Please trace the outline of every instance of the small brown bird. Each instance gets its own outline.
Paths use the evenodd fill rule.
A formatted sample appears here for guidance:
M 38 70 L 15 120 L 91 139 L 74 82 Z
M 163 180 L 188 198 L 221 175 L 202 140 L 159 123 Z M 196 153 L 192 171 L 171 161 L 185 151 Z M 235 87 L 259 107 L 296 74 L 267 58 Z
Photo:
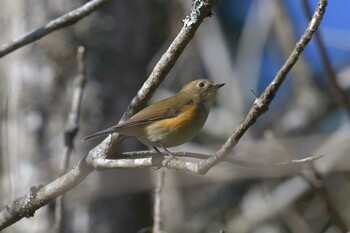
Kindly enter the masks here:
M 84 141 L 115 133 L 127 136 L 131 136 L 135 137 L 144 144 L 152 147 L 159 152 L 158 147 L 163 148 L 171 157 L 172 155 L 166 148 L 180 145 L 192 139 L 199 131 L 203 126 L 207 118 L 218 89 L 226 84 L 218 84 L 206 79 L 199 79 L 190 82 L 183 86 L 181 90 L 175 95 L 158 102 L 140 111 L 126 121 L 117 125 L 86 137 L 82 140 Z

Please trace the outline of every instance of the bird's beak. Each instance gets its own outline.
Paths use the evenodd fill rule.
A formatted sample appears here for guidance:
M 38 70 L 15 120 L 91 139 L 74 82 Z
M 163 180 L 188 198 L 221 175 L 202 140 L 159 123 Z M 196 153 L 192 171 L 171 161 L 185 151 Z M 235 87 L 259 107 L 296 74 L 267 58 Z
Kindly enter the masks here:
M 222 84 L 216 84 L 217 89 L 218 89 L 225 85 L 225 83 L 220 83 Z

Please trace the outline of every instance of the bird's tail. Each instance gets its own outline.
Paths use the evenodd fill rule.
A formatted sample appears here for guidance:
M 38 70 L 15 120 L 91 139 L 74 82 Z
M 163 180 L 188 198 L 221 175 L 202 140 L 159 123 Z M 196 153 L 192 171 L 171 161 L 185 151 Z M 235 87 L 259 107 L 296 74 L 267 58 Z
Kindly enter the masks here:
M 116 128 L 112 127 L 113 128 L 109 128 L 98 132 L 88 136 L 82 139 L 82 141 L 85 141 L 97 138 L 108 135 L 113 133 L 117 133 Z

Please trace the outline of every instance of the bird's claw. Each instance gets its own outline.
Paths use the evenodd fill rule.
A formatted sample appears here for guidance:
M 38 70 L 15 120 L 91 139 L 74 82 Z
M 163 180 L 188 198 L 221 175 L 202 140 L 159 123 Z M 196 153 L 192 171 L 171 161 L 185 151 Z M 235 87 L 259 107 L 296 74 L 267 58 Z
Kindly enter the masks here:
M 178 158 L 171 154 L 170 156 L 169 154 L 169 158 L 165 159 L 165 165 L 169 170 L 170 168 L 169 169 L 170 166 L 170 162 L 173 160 L 178 160 Z

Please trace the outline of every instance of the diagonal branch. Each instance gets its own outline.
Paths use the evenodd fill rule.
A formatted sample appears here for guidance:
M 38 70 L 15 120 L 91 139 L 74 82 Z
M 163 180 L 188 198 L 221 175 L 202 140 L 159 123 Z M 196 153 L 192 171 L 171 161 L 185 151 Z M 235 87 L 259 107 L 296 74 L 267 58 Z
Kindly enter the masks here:
M 326 207 L 326 209 L 330 216 L 332 223 L 339 228 L 341 232 L 345 233 L 349 233 L 349 228 L 345 220 L 340 213 L 335 205 L 334 201 L 331 196 L 329 191 L 325 185 L 325 179 L 315 166 L 311 162 L 310 166 L 313 176 L 312 178 L 302 173 L 301 172 L 301 177 L 309 184 L 314 191 L 314 193 L 320 197 L 320 198 L 324 203 Z
M 70 157 L 74 147 L 74 140 L 77 134 L 79 129 L 79 125 L 81 104 L 83 94 L 86 81 L 84 57 L 85 49 L 83 46 L 79 46 L 77 52 L 77 59 L 78 73 L 74 79 L 73 84 L 73 92 L 71 110 L 69 114 L 66 131 L 64 133 L 64 142 L 65 146 L 63 155 L 61 159 L 60 172 L 62 174 L 66 172 L 69 164 Z M 64 199 L 64 195 L 62 195 L 56 199 L 55 212 L 55 218 L 54 231 L 58 233 L 62 231 L 63 218 L 65 202 Z
M 12 203 L 6 206 L 0 213 L 0 231 L 10 225 L 16 222 L 24 217 L 29 217 L 33 216 L 36 210 L 54 200 L 58 196 L 64 193 L 73 188 L 86 178 L 88 174 L 93 171 L 93 168 L 87 164 L 85 160 L 83 160 L 72 169 L 65 174 L 48 184 L 44 186 L 40 185 L 37 187 L 33 186 L 28 194 L 17 199 Z
M 38 40 L 54 31 L 74 24 L 83 18 L 87 16 L 96 10 L 105 3 L 111 0 L 91 0 L 91 1 L 76 9 L 60 17 L 49 22 L 43 26 L 17 38 L 7 43 L 0 46 L 0 58 L 26 45 Z
M 315 35 L 315 39 L 318 50 L 328 78 L 333 95 L 339 107 L 344 107 L 348 115 L 349 118 L 350 116 L 350 102 L 346 94 L 339 85 L 337 79 L 337 75 L 332 65 L 328 54 L 323 41 L 321 34 L 316 32 Z M 302 0 L 303 7 L 308 20 L 311 18 L 312 13 L 308 3 L 306 0 Z

